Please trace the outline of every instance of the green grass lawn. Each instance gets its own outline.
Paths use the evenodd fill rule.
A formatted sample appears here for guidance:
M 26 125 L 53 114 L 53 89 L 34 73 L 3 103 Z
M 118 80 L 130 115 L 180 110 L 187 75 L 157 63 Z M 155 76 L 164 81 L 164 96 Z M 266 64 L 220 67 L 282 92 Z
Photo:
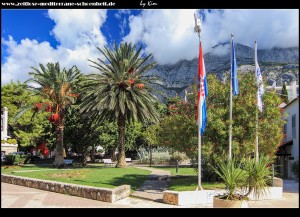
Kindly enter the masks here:
M 174 167 L 156 167 L 158 166 L 154 167 L 155 168 L 163 170 L 170 171 L 171 173 L 171 175 L 192 175 L 196 175 L 197 173 L 194 168 L 180 168 L 179 166 L 178 170 L 178 174 L 176 173 L 176 169 L 174 165 Z
M 32 166 L 27 166 L 8 168 L 10 167 L 5 168 L 5 166 L 1 167 L 1 173 L 12 174 L 18 176 L 49 180 L 61 182 L 77 184 L 90 186 L 112 188 L 122 185 L 126 184 L 131 185 L 131 189 L 135 190 L 140 187 L 147 178 L 148 174 L 150 174 L 150 171 L 140 169 L 131 167 L 123 168 L 106 167 L 97 165 L 89 165 L 85 168 L 77 168 L 61 169 L 49 170 L 54 168 L 50 166 L 40 166 L 30 165 Z M 42 171 L 26 172 L 18 172 L 19 171 L 23 171 L 26 170 L 40 170 Z M 17 172 L 11 173 L 16 170 Z
M 197 188 L 198 184 L 198 177 L 196 176 L 192 176 L 188 177 L 176 178 L 171 178 L 168 190 L 181 191 L 193 191 Z M 206 182 L 202 182 L 202 188 L 205 190 L 221 189 L 225 189 L 225 184 L 220 182 L 216 182 L 210 183 Z

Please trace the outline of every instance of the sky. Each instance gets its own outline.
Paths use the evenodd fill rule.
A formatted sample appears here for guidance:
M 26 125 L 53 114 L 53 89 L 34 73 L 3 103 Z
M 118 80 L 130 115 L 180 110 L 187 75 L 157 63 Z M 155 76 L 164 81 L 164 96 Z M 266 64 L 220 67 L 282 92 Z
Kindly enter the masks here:
M 204 53 L 212 52 L 212 47 L 221 43 L 229 42 L 231 33 L 233 33 L 235 43 L 240 43 L 252 47 L 256 39 L 259 49 L 299 47 L 299 9 L 289 9 L 282 10 L 274 9 L 238 9 L 206 10 L 186 9 L 134 10 L 72 9 L 28 10 L 8 10 L 1 10 L 1 85 L 5 85 L 12 80 L 24 82 L 28 79 L 32 67 L 39 68 L 40 63 L 45 65 L 49 62 L 59 62 L 62 68 L 69 68 L 75 65 L 85 74 L 96 72 L 89 65 L 88 59 L 97 61 L 97 58 L 104 58 L 97 48 L 111 47 L 113 43 L 130 42 L 143 47 L 143 52 L 147 54 L 151 53 L 158 64 L 173 64 L 181 60 L 191 60 L 198 57 L 199 38 L 194 31 L 194 13 L 196 12 L 202 21 L 201 39 Z M 223 54 L 226 50 L 221 47 L 213 50 L 214 54 Z

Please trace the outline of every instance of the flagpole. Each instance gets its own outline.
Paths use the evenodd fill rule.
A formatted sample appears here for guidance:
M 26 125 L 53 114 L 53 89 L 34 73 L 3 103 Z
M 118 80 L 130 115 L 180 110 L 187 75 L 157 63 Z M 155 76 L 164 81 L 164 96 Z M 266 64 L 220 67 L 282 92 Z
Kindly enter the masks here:
M 257 164 L 259 160 L 258 145 L 258 111 L 257 110 L 259 109 L 256 109 L 256 158 L 255 156 L 256 160 L 256 162 Z M 257 95 L 258 97 L 258 94 Z
M 200 105 L 198 101 L 198 186 L 197 190 L 203 190 L 201 180 L 201 144 L 202 146 L 201 141 L 202 143 L 201 138 L 202 140 L 201 133 L 201 124 L 199 120 L 202 114 L 202 108 L 201 110 Z M 200 38 L 199 36 L 199 40 L 200 42 Z
M 229 134 L 229 161 L 232 157 L 232 76 L 233 78 L 232 71 L 232 61 L 233 63 L 232 57 L 232 53 L 231 55 L 231 64 L 230 81 L 230 117 Z M 231 53 L 232 51 L 232 46 L 233 34 L 231 34 Z
M 199 97 L 198 108 L 198 186 L 196 190 L 203 190 L 201 180 L 201 138 L 201 130 L 200 117 L 202 117 L 202 108 L 200 108 L 200 99 Z M 201 22 L 199 18 L 197 18 L 196 13 L 194 13 L 195 23 L 195 27 L 194 31 L 198 34 L 199 40 L 199 48 L 201 44 L 201 38 L 200 34 L 201 30 Z M 201 80 L 199 80 L 199 85 L 201 85 Z M 200 48 L 199 50 L 199 59 L 200 57 Z M 201 86 L 198 87 L 201 88 Z M 200 67 L 199 65 L 198 67 Z
M 256 108 L 256 140 L 255 153 L 256 153 L 255 155 L 256 163 L 258 163 L 259 159 L 258 144 L 259 146 L 258 142 L 259 144 L 258 135 L 258 108 Z M 255 40 L 255 53 L 254 51 L 255 59 L 255 69 L 257 64 L 257 43 Z M 257 101 L 257 106 L 258 104 L 259 99 L 260 101 L 259 96 L 260 98 L 259 93 L 259 88 L 260 88 L 258 85 L 257 95 L 256 93 Z M 255 74 L 257 78 L 257 73 L 255 70 Z

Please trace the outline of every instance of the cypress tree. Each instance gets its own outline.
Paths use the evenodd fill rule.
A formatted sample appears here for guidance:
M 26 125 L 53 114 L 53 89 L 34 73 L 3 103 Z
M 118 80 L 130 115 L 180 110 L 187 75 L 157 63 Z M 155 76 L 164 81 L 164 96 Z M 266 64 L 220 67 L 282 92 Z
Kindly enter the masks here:
M 284 82 L 283 84 L 282 90 L 281 95 L 282 93 L 281 97 L 282 101 L 286 103 L 288 103 L 288 94 L 287 90 L 286 85 Z

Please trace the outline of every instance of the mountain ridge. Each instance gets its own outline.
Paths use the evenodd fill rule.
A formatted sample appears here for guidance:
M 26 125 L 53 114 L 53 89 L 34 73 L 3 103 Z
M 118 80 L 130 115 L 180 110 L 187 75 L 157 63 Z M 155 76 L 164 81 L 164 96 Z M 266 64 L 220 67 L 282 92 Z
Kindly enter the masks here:
M 282 48 L 262 49 L 258 49 L 257 53 L 259 65 L 261 69 L 262 74 L 268 85 L 271 85 L 275 80 L 278 85 L 282 85 L 284 81 L 288 84 L 295 80 L 299 83 L 299 47 L 293 47 L 291 48 Z M 156 76 L 163 81 L 156 87 L 163 91 L 166 96 L 171 97 L 177 94 L 182 95 L 186 87 L 193 83 L 195 78 L 197 77 L 198 63 L 198 58 L 191 60 L 181 60 L 174 64 L 157 65 L 146 74 L 150 76 Z M 230 72 L 231 57 L 230 52 L 230 43 L 222 43 L 222 45 L 215 46 L 212 50 L 204 55 L 205 67 L 207 74 L 213 73 L 217 74 L 218 79 L 224 80 L 226 75 Z M 237 60 L 238 71 L 243 73 L 248 72 L 254 72 L 255 68 L 254 63 L 254 49 L 245 45 L 236 43 L 235 46 L 236 62 Z M 218 51 L 219 47 L 220 46 L 224 47 L 222 52 Z

